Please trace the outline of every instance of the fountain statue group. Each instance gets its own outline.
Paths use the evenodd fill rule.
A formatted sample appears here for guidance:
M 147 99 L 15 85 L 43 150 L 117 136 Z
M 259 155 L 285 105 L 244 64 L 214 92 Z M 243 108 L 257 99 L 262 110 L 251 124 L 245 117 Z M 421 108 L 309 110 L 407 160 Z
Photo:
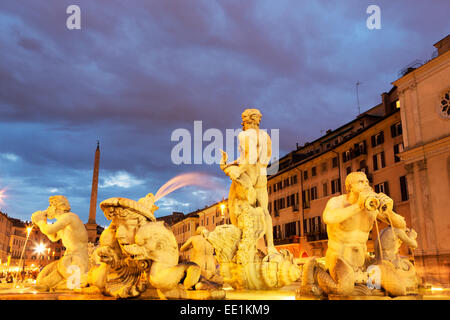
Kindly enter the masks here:
M 119 197 L 110 198 L 100 203 L 100 208 L 111 223 L 102 233 L 97 247 L 88 255 L 87 233 L 84 225 L 76 214 L 72 213 L 69 203 L 64 196 L 52 196 L 48 210 L 35 212 L 32 216 L 32 221 L 52 241 L 61 240 L 66 249 L 64 257 L 48 265 L 38 275 L 36 286 L 39 290 L 77 289 L 81 292 L 97 292 L 117 298 L 149 297 L 170 298 L 191 298 L 194 291 L 216 292 L 206 297 L 223 299 L 225 295 L 221 285 L 226 284 L 236 289 L 263 290 L 279 288 L 300 280 L 300 294 L 320 296 L 339 295 L 376 295 L 384 292 L 393 296 L 414 293 L 418 284 L 414 266 L 406 259 L 399 257 L 398 251 L 402 241 L 412 248 L 417 247 L 416 233 L 406 227 L 405 219 L 393 211 L 393 200 L 382 193 L 374 193 L 364 173 L 356 172 L 348 175 L 345 182 L 347 193 L 330 199 L 323 213 L 323 221 L 327 224 L 328 246 L 324 264 L 316 257 L 308 258 L 305 264 L 300 264 L 288 250 L 276 250 L 273 241 L 271 216 L 268 210 L 267 177 L 267 168 L 271 155 L 271 141 L 269 135 L 259 128 L 261 113 L 256 109 L 246 109 L 241 116 L 243 129 L 238 136 L 240 157 L 229 163 L 227 153 L 223 151 L 220 168 L 232 180 L 227 203 L 231 224 L 218 225 L 211 231 L 199 226 L 195 235 L 179 248 L 173 232 L 161 221 L 157 221 L 154 214 L 158 208 L 155 204 L 155 197 L 151 193 L 137 201 Z M 366 243 L 377 218 L 391 226 L 381 231 L 375 245 L 375 259 L 368 255 Z M 180 251 L 192 250 L 190 262 L 179 262 Z M 47 219 L 56 219 L 56 223 L 48 224 Z
M 404 218 L 393 211 L 393 199 L 382 193 L 374 193 L 364 172 L 352 172 L 346 178 L 345 182 L 346 194 L 334 197 L 329 200 L 323 213 L 323 221 L 327 225 L 328 245 L 325 257 L 325 263 L 321 263 L 314 257 L 308 260 L 303 267 L 301 294 L 350 296 L 355 295 L 382 295 L 399 296 L 417 293 L 419 281 L 413 264 L 406 258 L 401 258 L 398 253 L 402 242 L 406 243 L 410 249 L 415 249 L 417 245 L 415 231 L 408 229 Z M 382 230 L 375 241 L 375 257 L 370 256 L 367 249 L 367 242 L 374 223 L 378 230 L 377 219 L 388 224 L 388 228 Z

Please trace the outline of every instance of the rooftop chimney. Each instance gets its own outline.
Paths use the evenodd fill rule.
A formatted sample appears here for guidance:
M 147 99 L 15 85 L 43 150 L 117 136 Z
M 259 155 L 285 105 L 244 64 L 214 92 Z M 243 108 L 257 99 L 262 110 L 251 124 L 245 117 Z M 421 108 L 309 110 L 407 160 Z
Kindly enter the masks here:
M 438 56 L 439 56 L 450 50 L 450 35 L 447 35 L 447 36 L 435 44 L 434 43 L 434 47 L 436 47 L 438 51 Z

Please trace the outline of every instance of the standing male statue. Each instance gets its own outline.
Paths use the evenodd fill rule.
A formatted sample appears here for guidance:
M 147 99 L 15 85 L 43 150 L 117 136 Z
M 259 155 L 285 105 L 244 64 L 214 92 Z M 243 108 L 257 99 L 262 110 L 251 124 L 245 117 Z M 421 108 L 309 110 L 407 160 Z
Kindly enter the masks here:
M 244 289 L 257 290 L 283 287 L 297 280 L 300 276 L 301 270 L 295 263 L 292 254 L 287 250 L 277 250 L 274 245 L 272 221 L 268 208 L 267 177 L 267 168 L 272 152 L 271 139 L 267 133 L 259 128 L 261 113 L 256 109 L 246 109 L 242 114 L 242 121 L 243 131 L 238 134 L 240 157 L 236 160 L 227 164 L 227 153 L 222 151 L 222 158 L 219 167 L 232 179 L 228 199 L 228 211 L 232 225 L 221 225 L 205 235 L 208 241 L 213 245 L 220 268 L 221 275 L 226 283 L 237 289 Z M 265 240 L 263 246 L 258 248 L 259 240 Z
M 233 225 L 238 225 L 237 218 L 240 212 L 244 210 L 244 206 L 239 203 L 239 199 L 245 201 L 251 206 L 255 208 L 261 208 L 263 213 L 263 228 L 262 232 L 265 238 L 268 254 L 278 254 L 273 242 L 272 219 L 268 210 L 267 177 L 267 167 L 271 157 L 271 140 L 269 135 L 264 130 L 260 130 L 259 126 L 262 115 L 258 109 L 246 109 L 242 114 L 242 123 L 243 129 L 238 136 L 240 157 L 231 163 L 226 164 L 227 158 L 227 154 L 222 151 L 221 169 L 229 176 L 233 182 L 228 199 L 229 205 L 230 219 Z
M 36 287 L 41 290 L 47 291 L 54 288 L 61 289 L 73 289 L 85 285 L 88 268 L 89 259 L 88 252 L 88 236 L 85 226 L 78 216 L 70 211 L 71 207 L 65 196 L 57 195 L 49 198 L 50 205 L 47 210 L 33 213 L 32 218 L 32 222 L 39 227 L 42 233 L 46 235 L 51 241 L 55 242 L 61 239 L 63 245 L 66 249 L 65 253 L 61 259 L 53 262 L 46 266 L 39 274 L 36 280 Z M 52 224 L 47 224 L 47 219 L 56 219 L 56 222 Z M 74 277 L 74 283 L 66 283 L 70 276 Z

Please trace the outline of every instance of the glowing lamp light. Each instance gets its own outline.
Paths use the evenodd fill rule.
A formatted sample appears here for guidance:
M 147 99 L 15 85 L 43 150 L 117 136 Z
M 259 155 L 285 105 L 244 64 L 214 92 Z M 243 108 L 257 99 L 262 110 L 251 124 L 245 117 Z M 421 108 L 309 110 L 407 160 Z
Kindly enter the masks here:
M 40 254 L 42 254 L 47 249 L 45 245 L 41 243 L 39 244 L 35 247 L 35 248 L 34 252 Z
M 400 102 L 398 99 L 396 102 L 396 108 L 399 109 L 400 107 Z
M 27 238 L 29 236 L 33 228 L 34 227 L 30 226 L 26 228 L 27 232 Z
M 222 218 L 224 217 L 224 214 L 225 204 L 221 203 L 223 204 L 220 204 L 220 206 Z

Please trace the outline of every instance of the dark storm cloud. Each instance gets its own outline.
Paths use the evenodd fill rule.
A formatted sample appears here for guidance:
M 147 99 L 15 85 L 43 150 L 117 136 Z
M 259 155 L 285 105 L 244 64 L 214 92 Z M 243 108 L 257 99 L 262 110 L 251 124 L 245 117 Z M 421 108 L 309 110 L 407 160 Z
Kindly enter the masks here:
M 360 97 L 362 112 L 381 102 L 380 93 L 389 91 L 401 68 L 416 59 L 429 59 L 435 43 L 449 33 L 449 1 L 376 1 L 381 8 L 382 30 L 366 29 L 367 9 L 372 1 L 231 1 L 180 1 L 18 1 L 5 0 L 0 5 L 0 189 L 7 187 L 9 196 L 1 207 L 13 215 L 27 218 L 32 211 L 44 208 L 51 194 L 60 193 L 68 196 L 74 211 L 87 220 L 94 153 L 97 139 L 102 144 L 99 201 L 116 195 L 137 199 L 156 190 L 176 174 L 194 171 L 205 171 L 224 185 L 220 190 L 204 190 L 193 187 L 175 191 L 159 204 L 161 213 L 167 214 L 174 210 L 189 211 L 208 205 L 226 195 L 229 182 L 216 165 L 173 165 L 170 157 L 174 142 L 170 141 L 171 133 L 178 128 L 192 129 L 194 120 L 203 120 L 203 131 L 209 128 L 239 128 L 243 108 L 257 106 L 263 112 L 262 127 L 280 130 L 280 155 L 293 150 L 297 141 L 301 144 L 319 137 L 325 130 L 337 128 L 357 115 L 355 83 L 361 80 Z M 67 6 L 80 5 L 82 29 L 70 31 L 65 27 Z

